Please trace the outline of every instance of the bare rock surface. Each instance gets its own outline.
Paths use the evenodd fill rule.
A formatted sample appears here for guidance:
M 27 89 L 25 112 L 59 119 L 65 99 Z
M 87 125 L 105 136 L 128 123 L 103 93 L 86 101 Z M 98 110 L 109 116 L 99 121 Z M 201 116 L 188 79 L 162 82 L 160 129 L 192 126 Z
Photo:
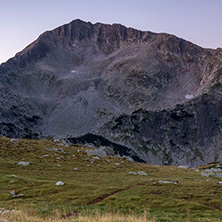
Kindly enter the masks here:
M 70 23 L 44 33 L 39 38 L 6 62 L 0 65 L 0 135 L 16 138 L 38 138 L 47 137 L 66 138 L 69 142 L 85 144 L 91 143 L 96 147 L 104 146 L 110 147 L 121 156 L 129 156 L 135 161 L 166 165 L 182 165 L 193 166 L 214 161 L 222 161 L 221 141 L 222 123 L 222 49 L 205 49 L 175 36 L 163 33 L 155 33 L 136 30 L 132 28 L 127 28 L 119 24 L 108 25 L 99 23 L 94 24 L 79 20 L 75 20 Z

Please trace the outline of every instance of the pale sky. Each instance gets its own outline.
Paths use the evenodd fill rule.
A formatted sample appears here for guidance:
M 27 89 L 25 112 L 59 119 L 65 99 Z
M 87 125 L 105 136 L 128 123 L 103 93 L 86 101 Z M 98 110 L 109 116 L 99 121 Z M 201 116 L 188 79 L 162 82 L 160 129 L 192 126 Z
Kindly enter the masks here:
M 128 27 L 131 27 L 145 31 L 162 32 L 166 32 L 188 40 L 203 47 L 212 48 L 222 47 L 222 30 L 221 26 L 222 20 L 222 0 L 0 0 L 0 26 L 1 30 L 0 39 L 0 63 L 4 62 L 15 55 L 38 37 L 43 31 L 51 30 L 59 26 L 70 22 L 75 19 L 80 19 L 85 21 L 107 23 L 120 23 Z

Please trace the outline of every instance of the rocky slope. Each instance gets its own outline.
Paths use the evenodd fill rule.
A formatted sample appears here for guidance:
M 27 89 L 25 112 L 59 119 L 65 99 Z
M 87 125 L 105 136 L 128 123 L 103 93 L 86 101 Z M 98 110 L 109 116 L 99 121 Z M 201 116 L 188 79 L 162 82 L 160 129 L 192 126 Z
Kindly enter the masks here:
M 139 158 L 149 163 L 164 164 L 184 164 L 195 165 L 216 160 L 222 160 L 221 151 L 222 107 L 221 97 L 222 93 L 221 83 L 222 63 L 222 50 L 205 49 L 169 34 L 145 32 L 125 27 L 119 24 L 107 25 L 98 23 L 94 24 L 84 22 L 80 20 L 74 20 L 73 22 L 42 34 L 38 39 L 5 63 L 0 66 L 0 134 L 11 137 L 37 138 L 48 136 L 55 136 L 65 138 L 89 138 L 83 136 L 90 133 L 95 136 L 95 141 L 102 137 L 112 146 L 119 145 L 135 151 Z

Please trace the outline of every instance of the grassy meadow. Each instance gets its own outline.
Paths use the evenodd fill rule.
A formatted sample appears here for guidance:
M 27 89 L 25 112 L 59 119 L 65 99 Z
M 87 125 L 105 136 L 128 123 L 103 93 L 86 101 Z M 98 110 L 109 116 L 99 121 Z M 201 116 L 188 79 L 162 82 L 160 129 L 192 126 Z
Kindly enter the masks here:
M 222 221 L 222 184 L 219 184 L 220 178 L 203 177 L 193 169 L 183 169 L 171 166 L 165 167 L 130 162 L 124 158 L 108 157 L 98 159 L 91 156 L 87 156 L 85 150 L 90 148 L 75 146 L 66 147 L 57 144 L 51 140 L 28 140 L 22 139 L 15 143 L 11 143 L 9 138 L 2 137 L 0 140 L 0 221 L 30 221 L 34 222 L 43 221 L 90 221 L 113 222 L 117 221 L 152 222 L 165 222 L 188 221 L 211 222 Z M 136 172 L 141 171 L 147 172 L 147 176 L 127 174 L 132 171 Z M 179 181 L 175 184 L 171 183 L 164 184 L 159 182 L 160 180 L 165 181 Z M 22 161 L 28 161 L 29 165 L 25 166 L 17 164 Z M 63 186 L 56 186 L 55 183 L 59 181 L 65 182 Z

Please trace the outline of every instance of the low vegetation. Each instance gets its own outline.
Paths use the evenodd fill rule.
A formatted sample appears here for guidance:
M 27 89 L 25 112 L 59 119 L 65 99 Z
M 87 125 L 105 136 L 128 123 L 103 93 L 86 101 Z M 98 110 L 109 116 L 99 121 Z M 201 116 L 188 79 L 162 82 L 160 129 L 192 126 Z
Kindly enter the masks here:
M 11 213 L 6 213 L 1 216 L 1 220 L 5 221 L 9 221 L 34 222 L 41 222 L 44 220 L 44 222 L 74 222 L 72 221 L 81 222 L 96 222 L 100 221 L 105 222 L 156 222 L 155 221 L 154 219 L 148 219 L 146 214 L 145 214 L 141 216 L 130 214 L 126 215 L 119 213 L 113 213 L 109 212 L 103 213 L 97 211 L 94 213 L 90 213 L 84 212 L 79 214 L 64 218 L 61 214 L 55 212 L 55 216 L 51 217 L 45 217 L 44 219 L 36 215 L 32 213 L 27 213 L 20 211 L 16 211 Z
M 222 221 L 222 184 L 219 184 L 220 178 L 203 177 L 193 169 L 183 169 L 171 166 L 165 167 L 130 162 L 124 158 L 110 157 L 99 158 L 91 156 L 87 156 L 85 150 L 90 148 L 75 146 L 62 146 L 62 144 L 57 144 L 51 140 L 20 140 L 17 142 L 10 142 L 10 139 L 2 137 L 0 143 L 0 221 L 92 221 L 146 221 L 157 222 L 194 221 L 205 222 Z M 148 175 L 133 175 L 128 172 L 144 171 Z M 65 185 L 59 186 L 55 185 L 58 181 L 62 181 Z M 19 162 L 28 162 L 28 165 L 18 165 Z M 168 181 L 169 183 L 159 182 L 161 181 Z

